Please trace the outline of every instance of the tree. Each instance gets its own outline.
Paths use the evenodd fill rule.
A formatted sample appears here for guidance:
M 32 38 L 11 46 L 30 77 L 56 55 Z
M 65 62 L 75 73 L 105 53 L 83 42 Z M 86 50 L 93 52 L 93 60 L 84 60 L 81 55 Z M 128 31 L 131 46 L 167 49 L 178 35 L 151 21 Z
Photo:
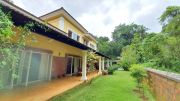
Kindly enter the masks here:
M 133 46 L 131 45 L 127 45 L 129 46 L 124 47 L 122 51 L 120 64 L 123 69 L 127 71 L 128 71 L 131 65 L 134 64 L 138 63 L 138 57 L 139 57 L 137 53 L 136 55 L 136 51 L 135 51 Z
M 150 33 L 143 36 L 142 35 L 138 33 L 134 34 L 134 36 L 130 45 L 127 46 L 129 47 L 124 47 L 122 52 L 121 55 L 121 59 L 120 63 L 124 68 L 128 68 L 134 63 L 143 64 L 146 66 L 164 70 L 176 72 L 180 72 L 180 47 L 180 22 L 179 16 L 180 14 L 180 7 L 178 6 L 169 6 L 171 7 L 167 7 L 166 11 L 162 14 L 160 18 L 160 22 L 163 24 L 163 28 L 161 33 Z
M 163 29 L 162 32 L 168 33 L 172 35 L 180 35 L 179 31 L 180 33 L 180 6 L 170 6 L 166 8 L 166 12 L 165 10 L 164 12 L 160 17 L 160 23 L 163 25 L 162 28 Z
M 124 47 L 126 45 L 132 44 L 131 43 L 135 33 L 139 33 L 143 38 L 146 34 L 146 32 L 148 29 L 142 25 L 138 25 L 133 23 L 129 25 L 123 24 L 121 24 L 115 28 L 114 32 L 112 33 L 112 37 L 114 41 L 119 42 L 123 42 Z
M 98 43 L 97 48 L 98 46 L 98 51 L 104 54 L 109 56 L 110 54 L 109 50 L 110 52 L 109 42 L 109 38 L 107 37 L 100 37 L 98 38 L 97 39 Z

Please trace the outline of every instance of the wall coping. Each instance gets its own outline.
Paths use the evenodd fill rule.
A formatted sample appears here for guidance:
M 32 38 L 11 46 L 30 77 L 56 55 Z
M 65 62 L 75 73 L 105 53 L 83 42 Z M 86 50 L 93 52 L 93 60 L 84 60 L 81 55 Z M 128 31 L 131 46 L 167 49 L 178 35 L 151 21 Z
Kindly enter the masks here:
M 164 77 L 172 80 L 178 82 L 180 82 L 180 74 L 170 72 L 164 71 L 159 70 L 150 68 L 146 68 L 147 71 L 157 74 Z

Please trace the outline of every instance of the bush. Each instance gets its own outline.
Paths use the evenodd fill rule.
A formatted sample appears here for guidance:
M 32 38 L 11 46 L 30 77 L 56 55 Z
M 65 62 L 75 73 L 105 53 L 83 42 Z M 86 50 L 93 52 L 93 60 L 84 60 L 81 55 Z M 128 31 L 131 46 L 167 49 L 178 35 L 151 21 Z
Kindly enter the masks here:
M 121 59 L 120 64 L 122 68 L 126 71 L 129 71 L 130 66 L 133 64 L 137 63 L 137 60 L 138 56 L 135 51 L 134 52 L 133 46 L 129 45 L 129 46 L 124 47 L 121 55 Z
M 130 69 L 131 73 L 131 76 L 136 79 L 137 83 L 138 83 L 138 87 L 140 87 L 140 85 L 142 82 L 145 76 L 146 78 L 147 74 L 143 66 L 144 65 L 137 64 L 133 64 Z
M 108 73 L 109 75 L 113 75 L 114 71 L 118 69 L 119 67 L 119 65 L 114 65 L 108 68 Z
M 108 73 L 109 75 L 113 75 L 114 71 L 115 70 L 111 67 L 108 68 Z

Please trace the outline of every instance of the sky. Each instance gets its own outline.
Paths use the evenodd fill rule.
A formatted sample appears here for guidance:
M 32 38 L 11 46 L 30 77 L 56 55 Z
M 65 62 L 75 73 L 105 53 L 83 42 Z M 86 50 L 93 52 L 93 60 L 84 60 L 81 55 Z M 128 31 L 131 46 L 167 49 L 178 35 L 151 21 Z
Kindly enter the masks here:
M 96 36 L 106 36 L 110 38 L 111 39 L 112 32 L 114 31 L 114 28 L 120 24 L 126 23 L 127 24 L 134 23 L 138 24 L 143 25 L 148 28 L 149 28 L 149 32 L 160 32 L 161 30 L 161 26 L 158 20 L 161 14 L 165 11 L 166 7 L 174 5 L 179 5 L 180 7 L 180 0 L 11 0 L 15 3 L 14 4 L 37 16 L 40 16 L 55 10 L 59 8 L 63 7 L 81 24 L 91 33 Z

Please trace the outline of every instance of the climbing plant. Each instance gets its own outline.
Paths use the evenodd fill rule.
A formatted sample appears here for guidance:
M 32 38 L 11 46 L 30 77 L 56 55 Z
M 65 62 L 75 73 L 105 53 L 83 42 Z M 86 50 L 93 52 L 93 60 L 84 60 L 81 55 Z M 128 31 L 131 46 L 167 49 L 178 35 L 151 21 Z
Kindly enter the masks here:
M 23 50 L 27 41 L 26 42 L 27 37 L 29 37 L 31 33 L 31 28 L 35 25 L 32 23 L 27 23 L 26 25 L 17 27 L 13 25 L 13 21 L 12 23 L 10 15 L 9 13 L 4 13 L 0 8 L 0 44 L 0 74 L 2 74 L 2 70 L 6 70 L 6 71 L 11 73 L 10 78 L 11 76 L 11 84 L 12 84 L 14 79 L 17 78 L 18 78 L 17 73 L 18 64 L 20 59 L 20 51 Z M 0 78 L 0 88 L 3 88 L 4 84 L 4 80 L 3 82 Z
M 97 62 L 97 58 L 98 58 L 95 54 L 94 52 L 90 51 L 88 51 L 87 58 L 88 67 L 90 71 L 95 69 L 95 63 Z

